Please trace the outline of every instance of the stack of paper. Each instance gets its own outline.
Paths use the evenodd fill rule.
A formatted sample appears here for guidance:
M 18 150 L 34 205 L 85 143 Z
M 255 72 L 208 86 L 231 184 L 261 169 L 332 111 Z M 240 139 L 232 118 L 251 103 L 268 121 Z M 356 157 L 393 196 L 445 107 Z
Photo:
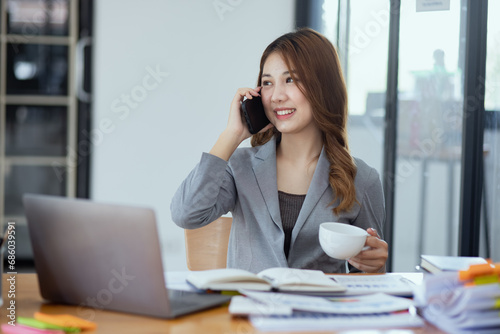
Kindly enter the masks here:
M 500 264 L 486 264 L 471 265 L 468 270 L 455 272 L 446 272 L 425 276 L 421 291 L 415 291 L 415 300 L 422 307 L 424 317 L 437 326 L 451 333 L 500 333 Z
M 265 331 L 278 330 L 325 330 L 349 328 L 415 327 L 423 325 L 423 320 L 415 314 L 412 300 L 381 293 L 354 297 L 328 298 L 281 293 L 263 292 L 241 290 L 240 293 L 244 296 L 234 296 L 228 310 L 234 315 L 249 315 L 251 323 L 259 330 Z
M 418 316 L 407 313 L 380 313 L 364 315 L 356 314 L 338 314 L 320 313 L 302 312 L 298 311 L 288 316 L 273 316 L 263 317 L 251 316 L 250 320 L 253 326 L 260 331 L 327 331 L 343 329 L 364 329 L 421 327 L 425 324 Z

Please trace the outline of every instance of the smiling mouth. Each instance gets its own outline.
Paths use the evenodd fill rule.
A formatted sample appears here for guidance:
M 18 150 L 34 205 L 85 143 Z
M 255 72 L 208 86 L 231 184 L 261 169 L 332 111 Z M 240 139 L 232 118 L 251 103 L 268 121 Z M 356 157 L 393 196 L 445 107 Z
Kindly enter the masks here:
M 278 110 L 276 111 L 277 115 L 282 116 L 290 114 L 296 111 L 296 109 L 286 109 L 282 110 Z

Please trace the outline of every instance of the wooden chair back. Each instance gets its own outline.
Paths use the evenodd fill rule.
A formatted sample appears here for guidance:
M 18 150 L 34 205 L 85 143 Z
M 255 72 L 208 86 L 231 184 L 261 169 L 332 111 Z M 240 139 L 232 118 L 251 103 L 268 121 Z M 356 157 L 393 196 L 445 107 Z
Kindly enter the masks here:
M 201 228 L 189 230 L 185 228 L 185 235 L 186 253 L 187 265 L 189 269 L 195 271 L 212 269 L 225 268 L 226 264 L 229 236 L 232 222 L 232 218 L 228 217 L 222 217 Z

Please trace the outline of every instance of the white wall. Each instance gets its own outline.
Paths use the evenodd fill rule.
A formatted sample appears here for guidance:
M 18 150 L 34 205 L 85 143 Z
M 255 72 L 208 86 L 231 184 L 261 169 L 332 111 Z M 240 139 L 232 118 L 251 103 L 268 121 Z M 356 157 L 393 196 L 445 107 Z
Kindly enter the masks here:
M 95 25 L 93 51 L 93 145 L 91 177 L 91 198 L 100 201 L 153 207 L 156 211 L 163 245 L 164 262 L 168 270 L 186 270 L 183 231 L 171 221 L 169 205 L 174 192 L 199 159 L 203 151 L 208 151 L 226 124 L 230 101 L 238 87 L 255 86 L 260 58 L 265 47 L 278 36 L 294 29 L 294 1 L 286 0 L 267 1 L 263 0 L 193 0 L 189 1 L 175 0 L 108 0 L 95 2 Z

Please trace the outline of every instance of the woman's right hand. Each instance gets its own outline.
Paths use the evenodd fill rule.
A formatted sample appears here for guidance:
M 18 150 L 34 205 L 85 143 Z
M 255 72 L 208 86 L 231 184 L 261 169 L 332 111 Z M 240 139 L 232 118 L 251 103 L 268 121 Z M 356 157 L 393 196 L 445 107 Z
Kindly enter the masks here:
M 256 89 L 248 88 L 239 88 L 232 101 L 227 125 L 224 131 L 222 132 L 217 141 L 210 151 L 210 153 L 227 161 L 236 149 L 243 141 L 252 136 L 241 114 L 241 103 L 245 97 L 250 99 L 261 94 L 259 94 L 261 87 L 254 88 Z M 266 131 L 274 125 L 270 124 L 260 131 L 261 132 Z
M 252 99 L 254 96 L 258 96 L 261 89 L 261 86 L 254 89 L 244 87 L 246 88 L 239 88 L 236 93 L 234 97 L 230 106 L 230 110 L 228 122 L 225 131 L 232 133 L 239 141 L 238 145 L 243 141 L 251 136 L 247 126 L 241 114 L 241 104 L 245 97 L 248 99 Z

